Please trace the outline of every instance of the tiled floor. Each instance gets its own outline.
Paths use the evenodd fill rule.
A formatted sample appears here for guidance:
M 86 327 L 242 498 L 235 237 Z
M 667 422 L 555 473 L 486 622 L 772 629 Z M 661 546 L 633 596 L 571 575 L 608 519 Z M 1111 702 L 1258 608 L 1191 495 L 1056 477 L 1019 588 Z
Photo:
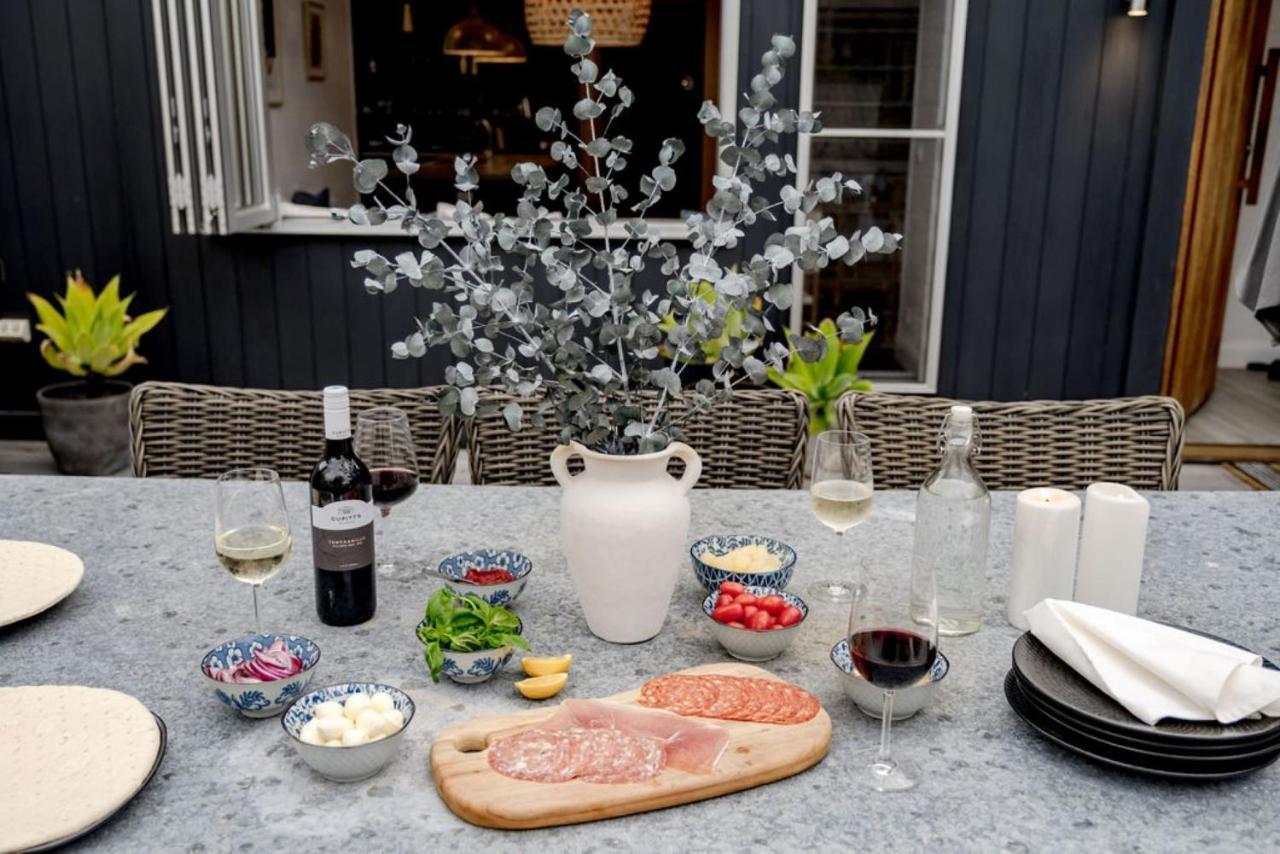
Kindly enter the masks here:
M 1280 382 L 1269 381 L 1264 373 L 1238 369 L 1224 369 L 1218 371 L 1215 389 L 1207 402 L 1188 419 L 1185 440 L 1188 444 L 1213 444 L 1280 445 Z
M 1183 491 L 1248 491 L 1252 488 L 1219 464 L 1192 464 L 1188 463 L 1183 465 L 1178 488 Z

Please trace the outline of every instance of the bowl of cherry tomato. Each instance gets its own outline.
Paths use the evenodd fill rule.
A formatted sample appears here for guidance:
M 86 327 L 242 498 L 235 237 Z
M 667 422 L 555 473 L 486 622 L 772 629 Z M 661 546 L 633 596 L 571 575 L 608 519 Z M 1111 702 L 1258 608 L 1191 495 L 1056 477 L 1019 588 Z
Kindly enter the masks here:
M 479 549 L 452 555 L 444 559 L 439 566 L 439 573 L 446 577 L 445 586 L 459 595 L 470 594 L 476 595 L 489 604 L 507 606 L 514 602 L 526 587 L 533 565 L 528 557 L 512 549 Z
M 808 606 L 799 596 L 774 588 L 744 585 L 733 581 L 725 581 L 703 601 L 703 612 L 710 621 L 713 634 L 729 655 L 742 661 L 757 662 L 770 660 L 783 653 L 796 637 L 798 629 L 808 615 Z

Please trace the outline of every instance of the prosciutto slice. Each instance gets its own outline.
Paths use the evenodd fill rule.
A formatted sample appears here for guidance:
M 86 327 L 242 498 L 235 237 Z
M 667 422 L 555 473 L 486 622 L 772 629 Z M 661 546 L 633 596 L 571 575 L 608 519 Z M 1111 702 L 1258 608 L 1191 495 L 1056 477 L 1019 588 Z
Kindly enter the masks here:
M 661 742 L 665 751 L 665 766 L 699 774 L 708 774 L 713 771 L 729 741 L 729 735 L 725 727 L 687 719 L 671 712 L 602 700 L 567 699 L 548 720 L 538 725 L 540 729 L 554 731 L 577 729 L 609 729 L 653 738 Z

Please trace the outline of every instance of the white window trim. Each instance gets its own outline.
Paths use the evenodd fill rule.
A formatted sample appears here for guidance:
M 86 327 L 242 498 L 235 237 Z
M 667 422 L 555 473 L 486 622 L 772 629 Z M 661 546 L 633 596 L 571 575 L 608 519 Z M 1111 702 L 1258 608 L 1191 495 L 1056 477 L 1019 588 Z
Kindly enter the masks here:
M 326 212 L 319 215 L 292 216 L 282 213 L 276 220 L 253 229 L 248 233 L 352 237 L 404 237 L 398 223 L 388 223 L 377 226 L 358 226 L 342 218 L 334 218 Z M 739 85 L 737 78 L 739 59 L 741 0 L 721 0 L 721 16 L 717 100 L 723 115 L 736 115 Z M 688 240 L 688 231 L 682 219 L 665 217 L 648 220 L 649 230 L 661 239 L 679 242 Z M 627 235 L 621 222 L 604 229 L 595 224 L 586 239 L 625 239 Z M 717 158 L 717 169 L 726 175 L 728 167 Z M 461 237 L 461 231 L 454 226 L 449 232 L 449 237 Z M 344 218 L 345 209 L 329 209 Z
M 877 390 L 900 393 L 937 393 L 940 352 L 953 196 L 957 129 L 962 83 L 968 0 L 954 0 L 945 111 L 943 129 L 839 128 L 827 129 L 812 135 L 797 135 L 797 187 L 805 186 L 810 179 L 811 141 L 814 137 L 837 138 L 938 139 L 943 145 L 928 323 L 927 354 L 924 380 L 900 380 L 889 378 L 875 381 Z M 818 0 L 804 0 L 800 76 L 800 109 L 813 110 Z M 791 328 L 797 332 L 801 331 L 803 313 L 804 273 L 795 265 L 792 276 L 795 293 L 791 313 Z M 797 213 L 796 224 L 803 222 L 804 214 Z

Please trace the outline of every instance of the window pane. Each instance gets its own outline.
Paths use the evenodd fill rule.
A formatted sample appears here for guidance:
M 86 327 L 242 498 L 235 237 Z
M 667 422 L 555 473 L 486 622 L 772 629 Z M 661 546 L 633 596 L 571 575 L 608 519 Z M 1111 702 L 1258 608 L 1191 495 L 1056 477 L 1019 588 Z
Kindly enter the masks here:
M 943 121 L 951 10 L 949 0 L 819 0 L 815 65 L 814 109 L 821 111 L 824 125 L 830 128 L 940 128 Z
M 846 234 L 875 225 L 904 235 L 901 251 L 890 256 L 874 255 L 852 267 L 836 262 L 818 273 L 806 275 L 804 321 L 810 324 L 857 306 L 871 309 L 880 318 L 874 337 L 863 358 L 863 371 L 923 380 L 927 356 L 928 326 L 942 145 L 937 139 L 840 139 L 816 137 L 812 141 L 811 174 L 816 177 L 837 171 L 858 181 L 864 187 L 862 196 L 847 196 L 842 204 L 819 207 L 814 216 L 832 216 L 840 233 Z

